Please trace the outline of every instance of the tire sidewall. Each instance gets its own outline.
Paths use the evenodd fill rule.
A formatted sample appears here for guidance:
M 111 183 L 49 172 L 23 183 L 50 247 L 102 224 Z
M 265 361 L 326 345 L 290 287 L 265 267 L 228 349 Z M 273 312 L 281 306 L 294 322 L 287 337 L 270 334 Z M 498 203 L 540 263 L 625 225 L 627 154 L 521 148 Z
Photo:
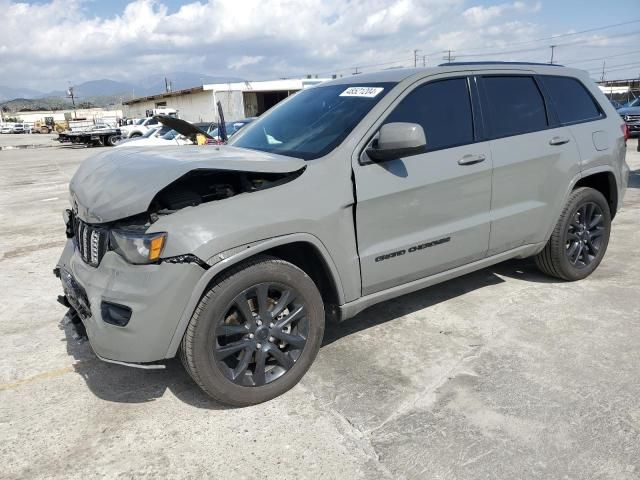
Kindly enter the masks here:
M 580 280 L 590 275 L 598 266 L 602 260 L 606 252 L 608 245 L 611 227 L 611 218 L 609 206 L 604 196 L 596 190 L 589 188 L 585 188 L 576 195 L 570 199 L 566 214 L 561 220 L 559 246 L 562 250 L 559 254 L 558 260 L 560 264 L 561 270 L 565 273 L 568 280 Z M 569 260 L 564 249 L 567 241 L 568 226 L 579 208 L 586 203 L 596 203 L 603 213 L 603 224 L 605 231 L 602 237 L 602 242 L 597 256 L 589 265 L 583 268 L 578 268 L 572 265 Z
M 250 266 L 235 273 L 211 288 L 213 295 L 204 297 L 199 306 L 200 312 L 193 339 L 193 365 L 204 389 L 214 397 L 222 402 L 239 406 L 261 403 L 280 395 L 296 385 L 308 369 L 317 355 L 324 333 L 324 309 L 322 299 L 313 281 L 304 272 L 293 265 L 282 261 L 267 261 Z M 213 350 L 215 338 L 215 328 L 238 294 L 252 286 L 265 282 L 280 283 L 293 287 L 304 300 L 309 321 L 309 332 L 306 344 L 301 354 L 289 371 L 271 383 L 258 387 L 239 386 L 228 379 L 218 367 L 213 357 Z

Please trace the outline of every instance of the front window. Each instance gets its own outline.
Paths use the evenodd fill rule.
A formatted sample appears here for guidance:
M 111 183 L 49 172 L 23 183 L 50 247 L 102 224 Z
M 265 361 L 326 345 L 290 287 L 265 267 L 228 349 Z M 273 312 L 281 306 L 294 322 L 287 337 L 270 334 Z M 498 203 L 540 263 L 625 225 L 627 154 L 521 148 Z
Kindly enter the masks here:
M 339 145 L 363 118 L 393 87 L 394 83 L 368 83 L 362 84 L 319 86 L 300 91 L 274 108 L 272 111 L 243 128 L 241 132 L 228 143 L 234 146 L 291 156 L 307 160 L 318 158 L 327 154 Z

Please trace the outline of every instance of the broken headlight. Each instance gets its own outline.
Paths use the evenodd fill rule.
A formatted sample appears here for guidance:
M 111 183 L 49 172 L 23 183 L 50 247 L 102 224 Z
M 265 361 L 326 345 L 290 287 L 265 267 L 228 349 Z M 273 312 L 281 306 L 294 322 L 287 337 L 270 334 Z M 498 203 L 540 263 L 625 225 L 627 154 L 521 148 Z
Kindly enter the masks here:
M 160 259 L 167 237 L 167 233 L 162 232 L 146 234 L 133 231 L 121 230 L 112 230 L 110 240 L 111 248 L 131 264 L 143 264 L 154 263 Z

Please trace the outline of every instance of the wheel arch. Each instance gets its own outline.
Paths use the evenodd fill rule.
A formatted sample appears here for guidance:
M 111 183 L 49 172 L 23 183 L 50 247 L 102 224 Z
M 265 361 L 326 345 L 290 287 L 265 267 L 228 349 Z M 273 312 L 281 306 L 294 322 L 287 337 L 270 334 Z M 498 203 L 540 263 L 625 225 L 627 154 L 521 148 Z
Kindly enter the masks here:
M 570 182 L 563 198 L 562 203 L 558 204 L 554 210 L 553 221 L 549 223 L 544 240 L 540 245 L 539 251 L 543 250 L 545 245 L 551 236 L 553 231 L 562 211 L 572 192 L 576 189 L 582 187 L 591 187 L 601 192 L 606 198 L 610 208 L 611 216 L 612 221 L 615 216 L 618 205 L 618 182 L 614 172 L 610 166 L 602 166 L 580 172 L 572 178 Z M 601 189 L 605 189 L 604 193 Z
M 614 173 L 608 170 L 607 170 L 588 173 L 582 176 L 573 186 L 572 191 L 581 187 L 587 187 L 592 188 L 600 192 L 605 198 L 609 206 L 612 220 L 614 219 L 617 211 L 618 203 L 618 191 L 616 179 Z
M 345 299 L 341 281 L 336 267 L 328 251 L 322 242 L 316 237 L 310 234 L 299 233 L 277 237 L 235 248 L 214 256 L 209 262 L 221 259 L 207 270 L 196 285 L 177 325 L 167 351 L 166 358 L 171 358 L 175 356 L 192 315 L 200 300 L 213 282 L 231 268 L 247 261 L 259 255 L 269 255 L 289 262 L 297 266 L 307 273 L 317 285 L 326 304 L 328 314 L 338 313 L 337 306 L 345 303 Z

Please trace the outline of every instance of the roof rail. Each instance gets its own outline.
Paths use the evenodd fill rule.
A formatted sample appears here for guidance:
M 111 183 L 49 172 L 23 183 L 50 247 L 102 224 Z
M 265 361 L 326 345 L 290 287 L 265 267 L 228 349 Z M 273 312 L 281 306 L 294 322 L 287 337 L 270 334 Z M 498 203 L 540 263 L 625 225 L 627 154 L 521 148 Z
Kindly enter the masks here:
M 554 64 L 535 62 L 525 62 L 493 61 L 475 61 L 471 62 L 453 62 L 443 63 L 438 65 L 439 67 L 444 66 L 472 65 L 483 65 L 487 64 L 494 65 L 527 65 L 544 66 L 548 66 L 563 67 L 563 65 L 558 64 Z

